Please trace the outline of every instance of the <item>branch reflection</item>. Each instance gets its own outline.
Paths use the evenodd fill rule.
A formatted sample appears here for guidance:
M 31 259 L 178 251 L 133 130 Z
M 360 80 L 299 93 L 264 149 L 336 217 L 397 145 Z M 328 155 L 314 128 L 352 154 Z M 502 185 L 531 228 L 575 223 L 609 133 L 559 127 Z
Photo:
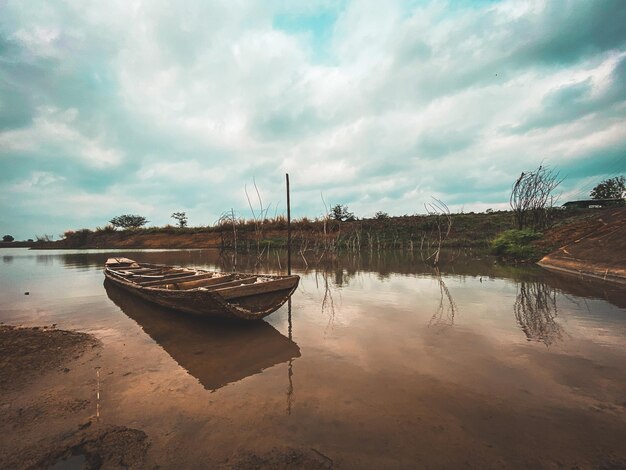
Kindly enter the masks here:
M 323 270 L 317 269 L 315 273 L 316 288 L 320 289 L 319 277 L 321 276 L 323 285 L 324 293 L 322 300 L 321 307 L 322 314 L 328 315 L 328 322 L 326 329 L 334 325 L 335 315 L 335 302 L 333 296 L 333 289 L 331 275 L 330 271 L 325 269 Z
M 454 324 L 455 318 L 458 312 L 458 308 L 447 286 L 444 281 L 438 268 L 435 268 L 433 272 L 433 276 L 437 280 L 440 292 L 440 299 L 439 304 L 429 323 L 429 326 L 453 326 Z
M 561 340 L 563 334 L 563 330 L 556 320 L 558 314 L 556 298 L 556 290 L 543 282 L 533 281 L 523 281 L 519 284 L 516 300 L 514 306 L 515 317 L 517 322 L 529 341 L 534 341 L 543 342 L 547 347 L 555 342 Z

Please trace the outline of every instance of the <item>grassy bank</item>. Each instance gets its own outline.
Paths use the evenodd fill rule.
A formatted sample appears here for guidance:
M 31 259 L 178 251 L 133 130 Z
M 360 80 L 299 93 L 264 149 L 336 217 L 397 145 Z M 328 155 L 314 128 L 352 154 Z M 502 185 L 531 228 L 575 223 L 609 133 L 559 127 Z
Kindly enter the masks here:
M 117 230 L 107 227 L 94 230 L 84 229 L 65 232 L 63 240 L 37 243 L 38 247 L 57 248 L 113 248 L 117 247 L 150 248 L 207 248 L 211 247 L 232 249 L 236 246 L 239 251 L 255 250 L 259 247 L 285 248 L 287 241 L 287 226 L 285 218 L 279 218 L 258 222 L 241 220 L 216 226 L 179 228 L 170 226 L 144 228 L 129 230 Z M 353 221 L 319 220 L 301 219 L 292 221 L 292 240 L 296 249 L 381 249 L 425 247 L 434 243 L 437 238 L 437 221 L 435 216 L 403 216 L 378 219 L 365 219 Z M 513 220 L 510 212 L 496 212 L 489 214 L 452 214 L 453 226 L 444 246 L 455 247 L 459 246 L 487 247 L 490 241 L 497 233 L 512 227 Z
M 242 251 L 260 251 L 264 249 L 285 247 L 287 242 L 287 226 L 285 218 L 280 217 L 262 221 L 239 220 L 214 226 L 177 228 L 172 226 L 143 228 L 130 230 L 114 230 L 111 226 L 94 230 L 86 229 L 65 232 L 63 240 L 35 243 L 38 248 L 216 248 Z M 297 219 L 292 222 L 292 240 L 294 249 L 304 251 L 355 251 L 392 249 L 415 250 L 430 250 L 439 243 L 439 227 L 447 223 L 445 218 L 429 215 L 373 218 L 350 221 Z M 442 243 L 442 247 L 460 247 L 489 248 L 499 234 L 515 228 L 512 213 L 507 211 L 484 213 L 450 214 L 452 224 L 449 234 Z M 580 216 L 584 211 L 553 211 L 552 218 L 555 225 Z

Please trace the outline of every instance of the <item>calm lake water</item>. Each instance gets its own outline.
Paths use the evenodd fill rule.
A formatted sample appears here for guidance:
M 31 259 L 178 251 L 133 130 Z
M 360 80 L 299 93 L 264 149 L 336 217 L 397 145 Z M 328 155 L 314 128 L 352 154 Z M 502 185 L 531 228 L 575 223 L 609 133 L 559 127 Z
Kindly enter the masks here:
M 291 301 L 262 322 L 244 325 L 208 322 L 155 307 L 103 283 L 102 265 L 112 251 L 43 251 L 1 249 L 0 278 L 0 321 L 14 325 L 50 325 L 92 333 L 105 344 L 92 375 L 67 385 L 70 395 L 73 387 L 98 387 L 90 412 L 101 422 L 144 430 L 151 441 L 150 459 L 165 468 L 209 467 L 243 451 L 260 455 L 284 447 L 316 452 L 338 468 L 619 468 L 626 463 L 626 288 L 554 274 L 535 267 L 500 267 L 491 257 L 457 252 L 446 253 L 439 273 L 424 265 L 418 254 L 398 252 L 341 257 L 317 269 L 306 269 L 300 257 L 294 270 L 302 280 Z M 119 251 L 114 253 L 142 261 L 231 271 L 231 261 L 210 250 L 190 251 Z M 258 269 L 284 273 L 286 257 L 273 252 Z M 240 256 L 237 270 L 253 271 L 253 260 Z

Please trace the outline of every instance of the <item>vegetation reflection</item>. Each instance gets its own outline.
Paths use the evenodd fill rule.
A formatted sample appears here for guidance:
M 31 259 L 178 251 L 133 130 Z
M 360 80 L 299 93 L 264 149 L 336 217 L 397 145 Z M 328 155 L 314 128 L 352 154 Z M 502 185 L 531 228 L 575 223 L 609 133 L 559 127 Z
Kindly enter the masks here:
M 439 289 L 440 297 L 439 303 L 437 308 L 430 320 L 429 326 L 453 326 L 454 324 L 455 318 L 458 312 L 458 307 L 441 275 L 439 269 L 435 268 L 433 272 L 433 275 L 437 281 Z
M 542 282 L 536 281 L 521 281 L 518 286 L 518 291 L 514 307 L 515 319 L 529 341 L 534 341 L 543 342 L 547 347 L 561 339 L 563 335 L 563 330 L 556 320 L 558 312 L 557 309 L 557 290 Z

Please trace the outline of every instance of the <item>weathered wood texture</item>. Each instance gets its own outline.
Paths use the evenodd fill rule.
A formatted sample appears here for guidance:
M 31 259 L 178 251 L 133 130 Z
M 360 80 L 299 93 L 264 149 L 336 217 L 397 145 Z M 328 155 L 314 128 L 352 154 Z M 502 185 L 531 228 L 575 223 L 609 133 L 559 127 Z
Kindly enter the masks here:
M 164 278 L 149 280 L 130 274 L 124 274 L 123 264 L 111 258 L 105 265 L 104 271 L 106 278 L 128 291 L 151 302 L 170 308 L 201 315 L 227 318 L 258 319 L 265 317 L 283 305 L 296 289 L 299 282 L 299 276 L 258 275 L 243 273 L 227 274 L 207 271 L 158 266 Z M 125 260 L 124 264 L 131 262 L 133 266 L 155 267 L 155 265 L 142 264 L 131 260 Z

